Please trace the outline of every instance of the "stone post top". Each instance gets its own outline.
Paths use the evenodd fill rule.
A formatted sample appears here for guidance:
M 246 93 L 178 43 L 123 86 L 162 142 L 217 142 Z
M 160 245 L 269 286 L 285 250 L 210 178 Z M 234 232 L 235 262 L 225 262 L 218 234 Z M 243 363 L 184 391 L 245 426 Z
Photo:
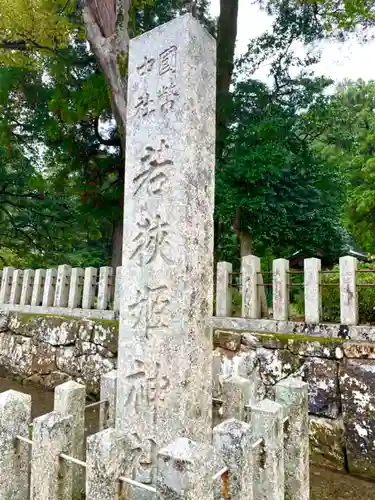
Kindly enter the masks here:
M 273 401 L 269 399 L 264 399 L 252 407 L 252 409 L 255 409 L 260 410 L 264 412 L 276 414 L 279 413 L 280 409 L 282 409 L 282 405 Z
M 297 389 L 298 388 L 303 390 L 307 388 L 308 384 L 297 378 L 288 378 L 286 379 L 281 381 L 276 384 L 276 387 L 281 387 Z
M 59 425 L 64 424 L 69 427 L 73 425 L 73 417 L 69 416 L 62 416 L 59 412 L 53 411 L 49 413 L 41 416 L 34 419 L 34 429 L 36 425 L 44 427 L 53 428 L 57 424 Z
M 3 405 L 12 402 L 19 402 L 24 404 L 25 403 L 31 404 L 31 396 L 11 389 L 4 392 L 0 393 L 0 404 Z
M 85 389 L 85 386 L 77 382 L 72 380 L 73 381 L 68 381 L 59 385 L 55 388 L 55 392 L 56 390 L 61 391 L 70 391 L 74 389 Z
M 172 458 L 172 459 L 187 463 L 192 463 L 194 458 L 208 448 L 187 438 L 177 438 L 175 441 L 160 450 L 158 455 L 164 458 Z
M 251 425 L 243 421 L 234 418 L 230 418 L 222 422 L 214 427 L 214 433 L 233 434 L 240 435 L 251 430 Z
M 177 17 L 168 22 L 161 25 L 149 31 L 131 39 L 130 42 L 130 48 L 134 40 L 135 41 L 144 38 L 152 37 L 156 30 L 161 30 L 168 29 L 168 31 L 172 31 L 174 26 L 179 27 L 177 28 L 182 29 L 181 25 L 185 25 L 187 30 L 189 24 L 194 26 L 194 24 L 205 32 L 206 32 L 209 37 L 216 42 L 216 40 L 199 21 L 190 13 L 185 14 Z

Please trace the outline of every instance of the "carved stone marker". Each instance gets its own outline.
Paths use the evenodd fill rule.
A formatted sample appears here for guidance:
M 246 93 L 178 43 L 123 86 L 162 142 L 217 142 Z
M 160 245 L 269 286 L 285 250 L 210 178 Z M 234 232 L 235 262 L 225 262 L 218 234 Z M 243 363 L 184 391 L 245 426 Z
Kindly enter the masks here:
M 138 479 L 146 483 L 155 481 L 157 450 L 178 438 L 186 437 L 202 444 L 211 440 L 211 381 L 213 258 L 214 159 L 215 151 L 215 41 L 191 15 L 187 14 L 130 41 L 128 112 L 126 150 L 123 260 L 122 271 L 126 286 L 121 295 L 116 417 L 116 429 L 136 437 L 139 452 Z

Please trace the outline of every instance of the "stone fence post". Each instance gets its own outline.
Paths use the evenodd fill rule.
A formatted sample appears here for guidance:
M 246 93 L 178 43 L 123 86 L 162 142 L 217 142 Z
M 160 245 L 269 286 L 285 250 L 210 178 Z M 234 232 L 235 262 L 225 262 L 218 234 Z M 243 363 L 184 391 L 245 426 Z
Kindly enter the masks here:
M 133 498 L 128 495 L 129 487 L 119 481 L 122 475 L 131 479 L 134 466 L 134 461 L 137 457 L 137 444 L 132 442 L 131 438 L 127 439 L 124 434 L 118 434 L 114 428 L 104 430 L 88 437 L 87 441 L 86 462 L 86 498 L 90 500 L 113 500 L 116 498 Z
M 10 304 L 14 305 L 20 303 L 21 293 L 22 288 L 23 278 L 24 271 L 20 269 L 15 269 L 17 270 L 14 270 L 12 283 L 10 295 Z
M 242 317 L 253 319 L 259 319 L 261 316 L 261 312 L 258 288 L 258 273 L 260 273 L 261 267 L 260 259 L 253 255 L 249 255 L 242 258 L 241 263 L 242 291 Z
M 57 276 L 57 269 L 47 269 L 44 288 L 42 304 L 43 307 L 48 307 L 54 305 L 54 299 L 56 286 Z
M 90 267 L 85 269 L 84 282 L 83 294 L 82 303 L 82 309 L 91 309 L 93 308 L 96 289 L 97 275 L 98 272 L 96 268 Z
M 66 417 L 73 416 L 72 443 L 72 456 L 77 459 L 83 460 L 84 454 L 84 437 L 85 415 L 86 390 L 85 386 L 73 381 L 69 381 L 56 387 L 54 394 L 54 410 L 62 416 Z M 78 499 L 84 490 L 84 478 L 82 468 L 73 464 L 73 497 Z
M 71 266 L 65 265 L 58 266 L 56 282 L 54 302 L 54 307 L 64 307 L 64 308 L 68 306 L 69 292 L 70 285 L 71 271 L 72 270 Z
M 72 451 L 73 429 L 74 424 L 72 416 L 64 417 L 55 412 L 51 412 L 34 420 L 33 431 L 33 441 L 31 471 L 31 491 L 30 500 L 72 500 L 72 469 L 71 464 L 60 459 L 60 454 L 64 453 L 71 456 Z
M 350 256 L 340 257 L 340 310 L 341 324 L 346 325 L 358 325 L 358 297 L 356 283 L 356 277 L 358 262 L 356 258 Z
M 28 426 L 31 419 L 31 396 L 11 390 L 0 393 L 0 499 L 25 500 L 29 500 L 29 480 L 28 476 L 29 466 L 29 446 L 25 443 L 16 441 L 16 435 L 28 438 Z
M 273 319 L 280 321 L 288 321 L 289 317 L 289 269 L 289 261 L 285 259 L 278 259 L 273 261 Z
M 117 379 L 117 370 L 114 370 L 102 375 L 100 379 L 100 401 L 106 401 L 107 403 L 101 405 L 99 415 L 99 429 L 102 430 L 116 426 L 115 425 L 115 413 L 116 401 Z
M 213 477 L 213 457 L 214 451 L 212 446 L 202 445 L 190 440 L 187 438 L 179 438 L 172 443 L 159 451 L 158 456 L 158 467 L 156 484 L 157 496 L 158 500 L 214 500 Z
M 214 427 L 213 432 L 213 439 L 214 447 L 223 459 L 229 473 L 229 498 L 232 500 L 253 500 L 253 459 L 254 451 L 252 445 L 252 433 L 251 426 L 244 422 L 234 419 L 229 419 Z
M 84 274 L 84 270 L 81 268 L 73 268 L 71 274 L 71 279 L 69 292 L 68 305 L 69 308 L 76 308 L 80 306 L 82 301 L 83 286 Z
M 305 312 L 305 322 L 312 324 L 319 324 L 321 315 L 321 302 L 322 298 L 320 284 L 321 259 L 315 258 L 304 259 L 304 290 Z
M 100 267 L 99 277 L 98 294 L 97 309 L 106 310 L 111 299 L 112 293 L 112 287 L 113 267 Z
M 253 438 L 255 442 L 262 438 L 262 444 L 257 448 L 260 459 L 254 467 L 254 496 L 256 500 L 284 500 L 284 443 L 283 420 L 283 407 L 279 404 L 270 400 L 266 399 L 251 407 L 251 423 L 253 431 Z M 259 449 L 261 449 L 261 453 L 259 455 Z
M 228 317 L 232 316 L 232 289 L 231 284 L 232 264 L 227 262 L 218 262 L 217 266 L 216 287 L 216 316 L 221 317 Z
M 9 303 L 12 283 L 12 279 L 14 270 L 14 268 L 10 267 L 5 267 L 2 272 L 2 276 L 0 290 L 0 304 L 4 304 Z
M 44 269 L 38 269 L 35 271 L 34 284 L 32 293 L 31 304 L 33 306 L 40 306 L 42 305 L 43 295 L 43 290 L 45 282 L 46 274 L 46 270 Z
M 284 419 L 288 418 L 284 425 L 285 438 L 284 443 L 285 479 L 285 498 L 289 500 L 309 500 L 309 427 L 308 404 L 308 384 L 297 379 L 289 378 L 276 384 L 275 401 L 283 405 L 284 411 Z

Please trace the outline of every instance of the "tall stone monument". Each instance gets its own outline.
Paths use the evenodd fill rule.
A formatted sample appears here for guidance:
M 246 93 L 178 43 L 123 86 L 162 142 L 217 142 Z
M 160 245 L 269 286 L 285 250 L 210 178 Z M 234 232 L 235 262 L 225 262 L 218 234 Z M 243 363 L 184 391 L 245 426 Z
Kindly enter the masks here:
M 131 41 L 129 56 L 128 109 L 126 153 L 123 258 L 123 288 L 121 296 L 116 417 L 116 429 L 131 435 L 139 455 L 138 479 L 144 482 L 154 482 L 157 450 L 178 438 L 187 437 L 200 443 L 211 442 L 211 372 L 212 332 L 211 327 L 213 283 L 213 215 L 214 203 L 216 42 L 191 15 L 186 14 Z

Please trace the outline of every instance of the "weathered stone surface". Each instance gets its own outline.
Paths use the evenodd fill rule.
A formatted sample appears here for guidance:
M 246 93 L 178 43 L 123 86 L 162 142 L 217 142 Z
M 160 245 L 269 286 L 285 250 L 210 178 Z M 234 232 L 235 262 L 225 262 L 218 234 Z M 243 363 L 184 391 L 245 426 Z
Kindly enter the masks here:
M 182 434 L 207 445 L 212 438 L 212 335 L 211 320 L 213 305 L 213 216 L 214 202 L 216 42 L 191 15 L 184 15 L 130 41 L 124 211 L 124 238 L 122 266 L 127 288 L 121 296 L 116 416 L 116 429 L 127 434 L 136 434 L 145 456 L 146 470 L 139 469 L 137 476 L 146 483 L 153 480 L 154 450 L 168 445 Z M 158 475 L 162 485 L 172 488 L 166 476 L 170 466 L 178 476 L 183 473 L 184 463 L 179 461 L 180 469 L 170 465 L 179 451 L 190 456 L 191 445 L 164 450 L 170 457 L 162 462 Z M 210 493 L 205 488 L 192 499 L 209 500 Z M 205 478 L 197 475 L 190 484 L 202 486 Z M 165 499 L 179 498 L 170 488 Z M 206 454 L 203 474 L 209 474 Z M 146 93 L 152 102 L 141 103 Z M 174 490 L 181 496 L 181 487 Z
M 86 387 L 73 381 L 69 381 L 56 387 L 54 394 L 54 410 L 60 415 L 64 417 L 73 416 L 73 421 L 72 434 L 71 438 L 72 442 L 71 447 L 72 456 L 80 460 L 84 459 L 84 443 L 85 417 Z M 73 483 L 73 498 L 80 498 L 84 492 L 84 477 L 82 469 L 75 464 L 72 465 Z
M 113 429 L 106 429 L 87 438 L 87 448 L 86 459 L 87 463 L 86 476 L 86 497 L 91 500 L 112 500 L 118 496 L 120 476 L 131 477 L 131 475 L 137 455 L 135 452 L 137 445 L 136 440 L 131 436 L 120 435 Z M 124 483 L 122 486 L 122 498 L 130 498 L 130 486 Z
M 228 468 L 230 476 L 229 487 L 229 495 L 232 500 L 253 500 L 253 479 L 254 451 L 252 448 L 252 430 L 250 425 L 244 422 L 234 419 L 230 419 L 213 428 L 213 440 L 214 446 L 220 455 L 223 457 L 225 465 Z
M 257 336 L 249 333 L 242 333 L 242 340 L 241 338 L 242 343 L 252 349 L 256 349 L 256 348 L 261 346 L 260 342 Z
M 288 344 L 288 349 L 293 353 L 300 356 L 311 357 L 319 357 L 323 358 L 340 360 L 344 357 L 343 342 L 341 339 L 321 339 L 321 340 L 312 338 L 312 340 L 307 339 L 305 340 L 291 338 Z
M 310 424 L 309 428 L 310 440 L 310 456 L 313 463 L 324 466 L 332 467 L 339 470 L 345 470 L 344 427 L 342 418 L 340 418 L 333 420 L 321 417 L 310 416 Z
M 17 435 L 28 437 L 28 427 L 31 416 L 31 396 L 10 390 L 0 394 L 0 498 L 6 500 L 28 500 L 28 460 L 29 452 L 27 444 L 20 442 L 18 444 L 18 453 L 15 453 L 15 439 Z
M 39 342 L 34 342 L 31 349 L 32 359 L 32 371 L 40 375 L 48 374 L 56 370 L 56 348 L 48 344 Z
M 289 351 L 285 349 L 279 350 L 272 349 L 258 348 L 256 352 L 260 368 L 260 375 L 262 380 L 266 386 L 272 386 L 280 380 L 295 372 L 301 366 L 303 361 L 299 357 L 295 356 Z
M 348 359 L 341 365 L 340 374 L 340 383 L 345 433 L 345 441 L 347 452 L 347 459 L 349 472 L 363 476 L 375 478 L 375 361 L 369 360 Z
M 232 312 L 232 289 L 231 282 L 232 264 L 227 262 L 218 262 L 217 267 L 216 297 L 216 316 L 223 316 L 221 317 L 231 316 Z
M 352 358 L 375 359 L 375 343 L 365 342 L 357 342 L 351 341 L 353 342 L 348 342 L 343 344 L 343 350 L 347 358 Z
M 213 467 L 214 459 L 213 461 L 214 452 L 213 448 L 196 443 L 186 438 L 179 438 L 168 446 L 160 450 L 158 456 L 158 471 L 156 487 L 157 491 L 157 497 L 161 500 L 214 500 L 212 476 L 214 472 Z
M 71 455 L 72 451 L 72 441 L 73 417 L 62 417 L 55 411 L 33 420 L 33 440 L 31 470 L 31 491 L 30 500 L 72 500 L 72 469 L 71 464 L 64 462 L 64 467 L 60 467 L 60 461 L 59 457 L 62 452 Z
M 101 375 L 111 371 L 115 368 L 114 360 L 106 358 L 102 358 L 98 353 L 93 355 L 88 355 L 80 358 L 80 373 L 86 383 L 87 387 L 87 391 L 91 393 L 97 393 L 97 388 L 99 387 Z
M 117 322 L 101 320 L 100 322 L 99 320 L 94 323 L 93 328 L 93 342 L 96 344 L 106 348 L 111 352 L 116 354 L 118 349 L 118 324 Z
M 340 411 L 341 406 L 338 379 L 338 363 L 332 360 L 317 358 L 308 358 L 305 362 L 301 371 L 303 379 L 309 384 L 309 413 L 316 415 L 332 418 L 336 418 Z
M 81 369 L 82 363 L 80 358 L 76 356 L 75 347 L 71 346 L 67 347 L 62 347 L 57 349 L 56 356 L 56 365 L 59 370 L 72 376 L 76 377 L 81 375 Z
M 214 335 L 213 342 L 214 340 L 214 346 L 219 346 L 226 349 L 233 351 L 237 351 L 240 347 L 241 343 L 241 334 L 227 330 L 215 330 Z
M 309 477 L 309 431 L 308 408 L 308 387 L 306 383 L 292 378 L 289 378 L 278 383 L 275 387 L 275 401 L 283 406 L 284 416 L 289 418 L 284 428 L 285 435 L 284 444 L 285 486 L 285 498 L 289 500 L 307 500 L 310 498 Z
M 65 373 L 57 371 L 54 371 L 43 378 L 41 382 L 45 387 L 49 389 L 53 389 L 57 386 L 61 384 L 71 380 L 72 378 L 71 376 Z
M 254 473 L 254 495 L 257 500 L 282 500 L 284 497 L 284 444 L 283 421 L 283 407 L 277 403 L 266 399 L 251 407 L 251 423 L 253 427 L 253 437 L 254 441 L 262 438 L 264 442 L 264 447 L 265 451 L 263 467 L 256 467 Z M 257 451 L 259 457 L 259 447 Z
M 0 332 L 4 332 L 8 330 L 9 320 L 9 313 L 4 313 L 0 312 Z

